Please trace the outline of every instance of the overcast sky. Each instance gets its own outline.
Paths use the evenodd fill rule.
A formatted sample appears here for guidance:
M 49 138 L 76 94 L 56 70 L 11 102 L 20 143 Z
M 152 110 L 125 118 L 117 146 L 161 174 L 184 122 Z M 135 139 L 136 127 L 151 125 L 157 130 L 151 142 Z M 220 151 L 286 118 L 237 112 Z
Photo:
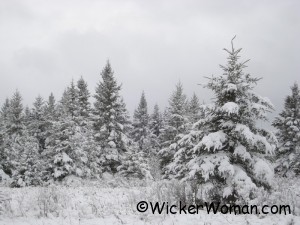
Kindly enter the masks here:
M 166 106 L 170 95 L 179 79 L 183 84 L 186 94 L 190 97 L 194 91 L 202 101 L 209 102 L 211 97 L 210 91 L 196 84 L 205 83 L 205 76 L 222 74 L 219 64 L 225 64 L 227 55 L 223 48 L 229 48 L 231 38 L 236 34 L 235 47 L 243 47 L 242 60 L 251 59 L 246 70 L 254 76 L 264 78 L 258 84 L 256 91 L 262 95 L 270 98 L 277 110 L 273 116 L 281 110 L 284 97 L 290 93 L 290 87 L 295 81 L 299 83 L 300 67 L 299 57 L 300 49 L 299 39 L 300 27 L 300 1 L 296 0 L 245 1 L 241 0 L 232 1 L 168 0 L 54 0 L 49 1 L 35 0 L 0 0 L 0 103 L 2 104 L 5 98 L 11 96 L 17 88 L 24 98 L 24 105 L 31 105 L 38 93 L 46 99 L 52 91 L 59 100 L 64 89 L 72 79 L 76 80 L 82 75 L 87 82 L 92 94 L 100 78 L 100 72 L 109 58 L 117 79 L 123 85 L 122 92 L 130 113 L 137 106 L 142 90 L 145 91 L 150 110 L 156 102 L 162 107 Z

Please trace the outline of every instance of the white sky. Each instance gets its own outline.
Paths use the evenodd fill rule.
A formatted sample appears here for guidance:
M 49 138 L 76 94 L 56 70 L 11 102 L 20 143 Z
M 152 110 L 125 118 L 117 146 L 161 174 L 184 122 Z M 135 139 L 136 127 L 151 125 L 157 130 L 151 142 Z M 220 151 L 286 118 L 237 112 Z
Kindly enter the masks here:
M 300 24 L 300 1 L 295 0 L 243 1 L 245 0 L 213 1 L 187 0 L 85 0 L 0 0 L 0 104 L 18 88 L 24 99 L 24 105 L 30 105 L 39 93 L 46 99 L 52 91 L 59 100 L 64 89 L 74 77 L 75 81 L 82 75 L 87 82 L 92 94 L 100 77 L 100 72 L 109 58 L 118 81 L 123 84 L 122 94 L 131 113 L 137 105 L 142 91 L 145 90 L 150 110 L 156 102 L 162 107 L 166 106 L 169 97 L 180 79 L 188 96 L 195 92 L 201 100 L 210 101 L 211 93 L 196 84 L 205 82 L 204 76 L 216 75 L 222 73 L 219 64 L 225 64 L 227 55 L 222 49 L 230 46 L 230 39 L 236 34 L 235 47 L 243 47 L 242 60 L 250 59 L 247 71 L 254 76 L 264 78 L 258 84 L 256 91 L 263 96 L 269 97 L 276 107 L 277 111 L 271 118 L 282 109 L 284 97 L 290 93 L 290 87 L 295 81 L 299 83 L 300 66 L 299 59 L 300 46 L 299 42 Z

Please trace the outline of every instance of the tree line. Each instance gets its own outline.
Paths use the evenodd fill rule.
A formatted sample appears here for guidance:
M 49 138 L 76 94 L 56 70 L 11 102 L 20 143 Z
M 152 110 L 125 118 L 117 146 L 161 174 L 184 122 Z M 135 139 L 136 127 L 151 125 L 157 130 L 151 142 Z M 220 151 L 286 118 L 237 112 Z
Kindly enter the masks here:
M 268 99 L 260 96 L 253 91 L 259 80 L 244 71 L 247 61 L 241 63 L 240 58 L 241 49 L 235 49 L 231 42 L 231 49 L 225 49 L 228 55 L 226 65 L 222 67 L 223 75 L 209 77 L 205 87 L 214 92 L 214 100 L 209 104 L 200 104 L 198 97 L 194 94 L 190 100 L 185 94 L 182 84 L 178 83 L 169 99 L 168 106 L 162 112 L 156 104 L 149 114 L 145 92 L 141 94 L 140 101 L 131 121 L 124 101 L 120 93 L 121 87 L 118 83 L 109 62 L 107 62 L 101 73 L 101 78 L 95 89 L 95 95 L 91 96 L 86 82 L 82 77 L 76 82 L 72 81 L 66 89 L 58 102 L 52 93 L 47 100 L 38 95 L 31 108 L 23 106 L 21 95 L 17 90 L 10 99 L 6 99 L 1 109 L 0 124 L 0 169 L 12 178 L 11 187 L 21 187 L 31 185 L 44 185 L 56 180 L 60 181 L 71 174 L 83 178 L 101 178 L 104 172 L 142 179 L 177 179 L 183 181 L 192 181 L 203 186 L 214 199 L 230 202 L 239 199 L 246 201 L 252 199 L 258 189 L 271 189 L 274 171 L 283 176 L 294 176 L 300 174 L 300 97 L 298 85 L 294 83 L 291 95 L 286 97 L 284 109 L 272 123 L 277 130 L 276 134 L 257 126 L 258 121 L 267 120 L 267 114 L 275 109 Z M 94 97 L 94 105 L 90 103 L 90 97 Z

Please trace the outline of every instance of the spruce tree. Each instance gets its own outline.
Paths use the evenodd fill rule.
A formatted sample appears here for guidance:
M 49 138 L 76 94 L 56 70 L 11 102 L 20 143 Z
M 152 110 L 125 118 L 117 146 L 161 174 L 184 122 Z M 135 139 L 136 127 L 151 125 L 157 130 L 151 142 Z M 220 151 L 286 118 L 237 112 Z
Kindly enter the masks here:
M 78 114 L 81 118 L 81 120 L 86 120 L 89 118 L 91 109 L 89 99 L 90 95 L 87 84 L 82 77 L 77 81 L 78 105 Z
M 20 135 L 21 134 L 23 129 L 24 129 L 24 119 L 23 108 L 22 99 L 21 95 L 17 89 L 10 101 L 9 114 L 9 127 L 7 132 L 11 135 L 19 134 Z
M 203 116 L 201 112 L 202 112 L 200 106 L 199 100 L 196 94 L 194 93 L 190 101 L 189 100 L 188 109 L 188 114 L 190 123 L 193 124 L 198 121 L 201 117 L 202 116 Z
M 96 89 L 94 108 L 94 114 L 93 118 L 94 122 L 95 141 L 98 143 L 99 147 L 94 153 L 94 154 L 104 171 L 113 172 L 113 173 L 117 172 L 117 168 L 121 163 L 124 154 L 123 153 L 127 151 L 127 146 L 128 138 L 125 132 L 125 126 L 127 122 L 127 111 L 125 107 L 125 104 L 119 94 L 121 87 L 117 82 L 109 62 L 108 61 L 101 73 L 102 79 L 97 86 Z
M 210 200 L 228 202 L 247 202 L 254 197 L 255 190 L 262 186 L 267 189 L 271 188 L 271 184 L 273 176 L 273 171 L 272 167 L 265 156 L 273 154 L 275 148 L 276 138 L 269 132 L 256 126 L 256 122 L 260 120 L 266 120 L 266 113 L 273 110 L 273 106 L 268 99 L 259 96 L 253 90 L 256 84 L 259 79 L 255 78 L 244 72 L 245 62 L 239 62 L 239 54 L 242 49 L 235 49 L 232 42 L 232 47 L 230 50 L 224 49 L 228 54 L 228 61 L 226 66 L 221 66 L 224 75 L 209 78 L 209 81 L 206 86 L 214 92 L 215 96 L 214 106 L 207 109 L 206 117 L 198 121 L 191 132 L 183 137 L 178 143 L 179 149 L 170 167 L 179 179 L 186 180 L 195 180 L 198 184 L 202 184 L 204 189 L 210 194 Z
M 138 147 L 140 151 L 145 151 L 143 152 L 149 153 L 150 149 L 149 136 L 150 133 L 149 128 L 149 117 L 148 112 L 147 103 L 144 92 L 142 92 L 142 93 L 138 107 L 134 112 L 133 118 L 133 122 L 132 127 L 133 125 L 132 136 L 133 140 L 138 143 Z
M 163 127 L 163 125 L 162 116 L 160 112 L 159 107 L 156 103 L 153 110 L 153 112 L 150 117 L 149 126 L 150 132 L 151 144 L 152 148 L 156 149 L 155 153 L 157 150 L 159 150 L 160 146 L 160 138 L 159 140 Z
M 161 167 L 164 177 L 169 177 L 170 170 L 169 172 L 168 166 L 177 150 L 177 146 L 176 143 L 187 131 L 188 120 L 187 115 L 187 101 L 185 93 L 184 95 L 182 84 L 179 82 L 176 86 L 176 88 L 169 100 L 169 105 L 165 113 L 165 121 L 164 128 L 161 134 L 161 145 L 162 149 L 159 152 Z
M 291 88 L 292 94 L 285 99 L 284 109 L 274 121 L 273 126 L 277 128 L 278 132 L 276 133 L 279 143 L 277 155 L 278 161 L 277 159 L 278 164 L 275 170 L 282 175 L 286 175 L 295 173 L 296 175 L 300 175 L 300 91 L 298 86 L 299 85 L 295 83 Z
M 33 108 L 31 114 L 31 118 L 30 123 L 28 127 L 30 134 L 36 138 L 39 145 L 39 153 L 41 153 L 45 148 L 45 141 L 47 137 L 47 131 L 49 128 L 48 122 L 46 117 L 45 104 L 43 98 L 39 95 L 33 104 Z
M 53 94 L 52 92 L 48 98 L 48 102 L 47 100 L 45 108 L 47 119 L 50 120 L 56 119 L 57 115 L 56 103 L 55 98 Z

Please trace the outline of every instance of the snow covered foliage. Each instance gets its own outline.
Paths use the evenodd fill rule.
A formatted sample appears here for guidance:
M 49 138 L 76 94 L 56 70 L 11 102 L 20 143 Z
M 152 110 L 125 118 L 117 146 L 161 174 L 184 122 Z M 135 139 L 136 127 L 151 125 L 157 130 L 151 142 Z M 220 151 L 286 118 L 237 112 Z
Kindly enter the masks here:
M 300 91 L 297 83 L 295 83 L 291 88 L 292 94 L 285 99 L 284 109 L 274 121 L 272 126 L 277 127 L 278 131 L 276 134 L 279 142 L 278 153 L 277 151 L 278 164 L 276 169 L 279 174 L 286 175 L 294 173 L 298 175 L 300 174 Z
M 235 202 L 237 201 L 246 202 L 253 198 L 256 189 L 261 186 L 267 189 L 271 188 L 272 183 L 273 171 L 272 165 L 265 157 L 274 153 L 276 139 L 271 133 L 256 126 L 256 122 L 260 120 L 266 120 L 266 113 L 273 110 L 273 106 L 268 99 L 259 96 L 253 90 L 256 84 L 259 79 L 253 78 L 248 74 L 244 72 L 245 62 L 239 62 L 239 54 L 242 49 L 235 49 L 232 42 L 232 46 L 231 50 L 225 49 L 228 54 L 228 61 L 226 66 L 221 66 L 224 75 L 209 78 L 209 82 L 205 85 L 215 93 L 215 101 L 213 107 L 207 107 L 205 117 L 194 124 L 193 129 L 178 142 L 177 146 L 178 150 L 176 153 L 173 161 L 169 167 L 179 179 L 188 180 L 196 180 L 199 184 L 203 185 L 210 194 L 213 200 L 229 202 Z
M 162 130 L 160 138 L 161 138 L 161 146 L 162 148 L 159 153 L 161 164 L 162 171 L 165 177 L 169 177 L 169 172 L 167 165 L 172 161 L 173 157 L 177 150 L 177 142 L 187 131 L 188 126 L 187 107 L 187 101 L 185 93 L 184 95 L 182 84 L 179 82 L 176 86 L 176 88 L 169 100 L 169 105 L 164 115 L 164 126 Z
M 117 172 L 117 168 L 121 163 L 124 154 L 127 150 L 127 146 L 129 141 L 126 131 L 126 126 L 128 126 L 128 116 L 125 104 L 119 93 L 121 86 L 117 84 L 111 67 L 108 61 L 101 74 L 102 79 L 99 83 L 96 88 L 93 119 L 94 123 L 94 134 L 96 142 L 100 145 L 100 154 L 102 159 L 101 163 L 103 167 L 103 171 L 113 172 L 113 173 Z

